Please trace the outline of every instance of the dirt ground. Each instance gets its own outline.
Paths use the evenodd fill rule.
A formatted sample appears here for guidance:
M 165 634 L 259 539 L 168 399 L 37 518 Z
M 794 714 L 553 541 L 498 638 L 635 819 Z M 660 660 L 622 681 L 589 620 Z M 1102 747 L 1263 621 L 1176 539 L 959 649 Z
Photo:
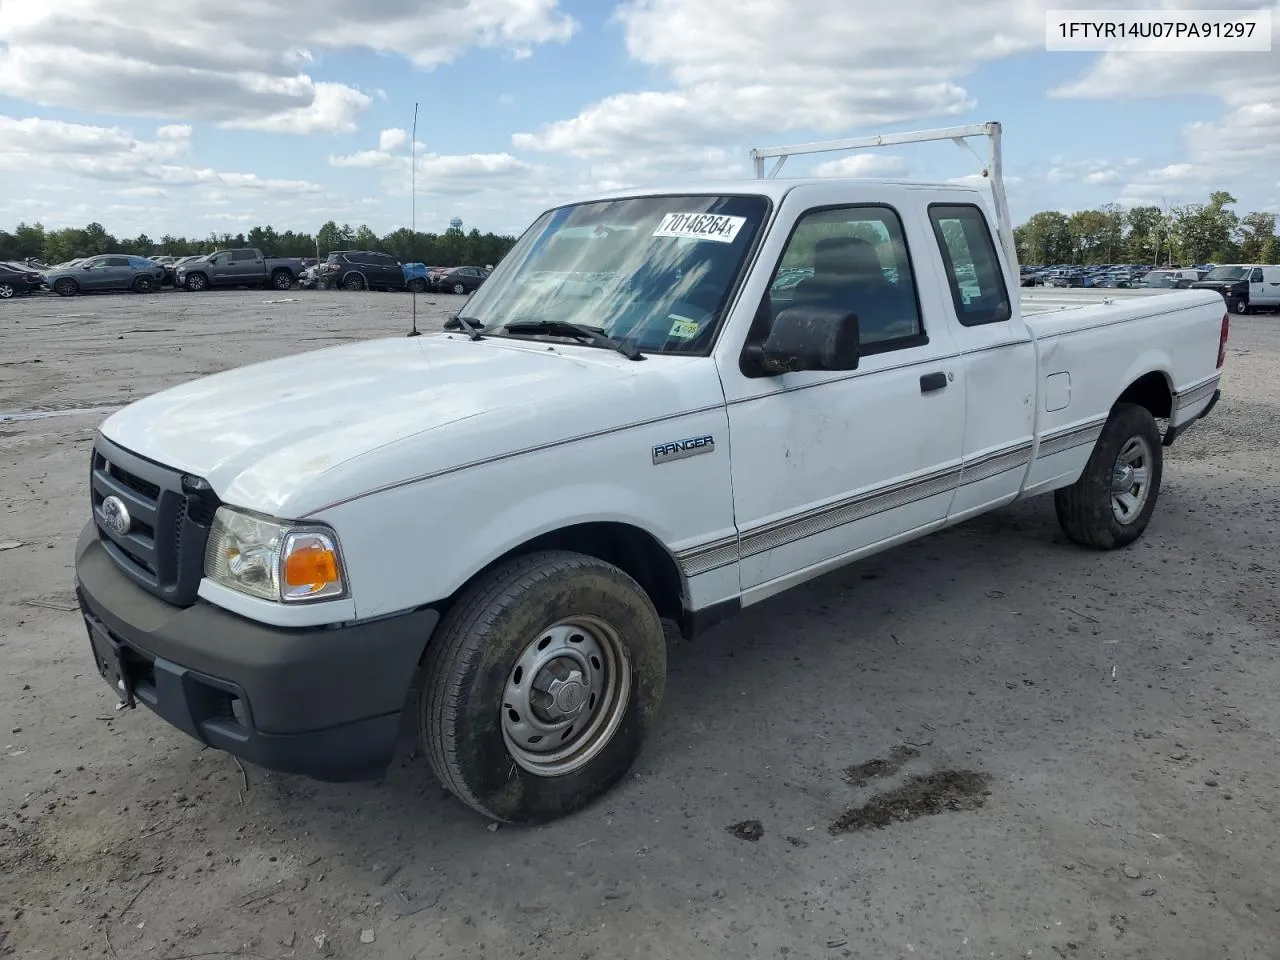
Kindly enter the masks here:
M 748 611 L 695 642 L 674 642 L 663 722 L 631 778 L 587 812 L 545 828 L 496 830 L 444 793 L 408 745 L 385 782 L 337 787 L 239 766 L 141 710 L 123 713 L 93 669 L 72 597 L 72 547 L 86 516 L 90 435 L 109 408 L 204 373 L 348 339 L 405 333 L 411 298 L 393 294 L 220 292 L 26 299 L 0 304 L 0 950 L 15 957 L 168 960 L 199 957 L 530 958 L 1124 958 L 1159 960 L 1274 960 L 1280 936 L 1277 806 L 1280 786 L 1280 486 L 1280 316 L 1235 318 L 1223 403 L 1169 453 L 1159 506 L 1147 536 L 1129 550 L 1097 555 L 1064 543 L 1048 499 L 1017 506 L 840 571 Z M 459 302 L 444 295 L 418 298 L 426 329 Z

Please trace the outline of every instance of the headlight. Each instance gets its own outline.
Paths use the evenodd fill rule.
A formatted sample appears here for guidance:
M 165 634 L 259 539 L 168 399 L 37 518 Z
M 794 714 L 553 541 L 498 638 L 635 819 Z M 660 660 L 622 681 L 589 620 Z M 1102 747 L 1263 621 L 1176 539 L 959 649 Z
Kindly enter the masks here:
M 331 530 L 314 524 L 296 525 L 276 521 L 220 506 L 216 512 L 205 555 L 205 575 L 219 584 L 262 599 L 290 602 L 336 599 L 347 596 L 346 578 L 336 536 Z

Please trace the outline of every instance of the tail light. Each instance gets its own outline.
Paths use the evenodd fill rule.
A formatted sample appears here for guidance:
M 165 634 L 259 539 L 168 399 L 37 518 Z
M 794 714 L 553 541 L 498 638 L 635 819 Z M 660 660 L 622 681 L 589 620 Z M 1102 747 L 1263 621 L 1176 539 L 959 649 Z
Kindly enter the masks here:
M 1220 341 L 1217 362 L 1217 368 L 1223 368 L 1225 361 L 1226 349 L 1229 333 L 1229 313 L 1224 313 L 1222 320 L 1220 334 Z

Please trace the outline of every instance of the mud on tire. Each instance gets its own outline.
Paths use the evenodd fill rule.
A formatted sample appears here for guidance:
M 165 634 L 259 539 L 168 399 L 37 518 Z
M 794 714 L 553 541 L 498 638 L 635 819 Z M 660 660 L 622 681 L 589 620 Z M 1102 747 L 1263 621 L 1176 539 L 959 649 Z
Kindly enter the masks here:
M 450 610 L 428 644 L 418 696 L 417 717 L 421 747 L 442 784 L 472 808 L 496 820 L 514 823 L 543 823 L 582 808 L 613 786 L 632 766 L 661 706 L 666 676 L 665 636 L 655 607 L 641 587 L 621 569 L 594 558 L 566 551 L 545 551 L 517 557 L 494 568 L 469 587 Z M 574 657 L 583 654 L 583 673 L 574 674 Z M 614 686 L 601 686 L 607 673 Z
M 1122 403 L 1114 407 L 1077 483 L 1055 492 L 1055 509 L 1060 526 L 1070 539 L 1081 545 L 1097 549 L 1114 549 L 1126 546 L 1138 539 L 1146 529 L 1156 505 L 1162 478 L 1163 467 L 1161 438 L 1154 417 L 1144 406 Z

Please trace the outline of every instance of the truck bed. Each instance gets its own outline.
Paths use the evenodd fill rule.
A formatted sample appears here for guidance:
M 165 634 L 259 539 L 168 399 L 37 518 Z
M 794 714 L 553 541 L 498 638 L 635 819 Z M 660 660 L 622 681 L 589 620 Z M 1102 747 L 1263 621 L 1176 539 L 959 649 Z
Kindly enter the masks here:
M 1026 287 L 1019 290 L 1022 315 L 1028 316 L 1110 302 L 1122 302 L 1139 298 L 1185 292 L 1166 288 L 1072 288 Z

